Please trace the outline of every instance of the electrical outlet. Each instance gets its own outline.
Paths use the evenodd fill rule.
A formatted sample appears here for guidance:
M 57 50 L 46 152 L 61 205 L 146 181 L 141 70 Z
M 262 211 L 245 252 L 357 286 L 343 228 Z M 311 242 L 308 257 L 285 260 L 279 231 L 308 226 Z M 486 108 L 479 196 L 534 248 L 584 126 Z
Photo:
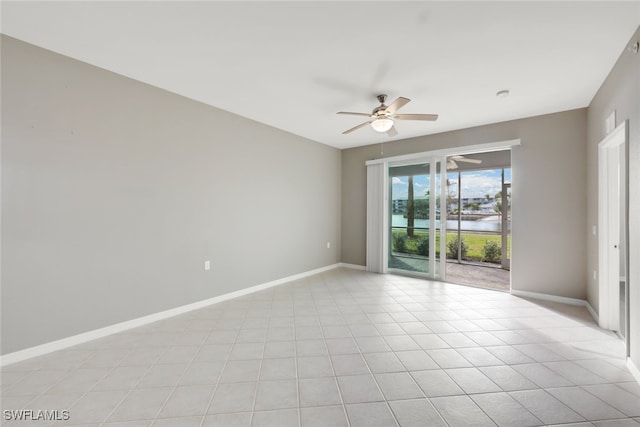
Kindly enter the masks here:
M 327 249 L 330 249 L 331 243 L 328 241 L 326 245 Z
M 208 261 L 204 261 L 204 270 L 206 271 L 210 270 L 211 266 L 211 265 L 210 261 L 206 260 Z
M 593 270 L 593 280 L 596 281 L 597 279 L 597 271 L 595 270 Z

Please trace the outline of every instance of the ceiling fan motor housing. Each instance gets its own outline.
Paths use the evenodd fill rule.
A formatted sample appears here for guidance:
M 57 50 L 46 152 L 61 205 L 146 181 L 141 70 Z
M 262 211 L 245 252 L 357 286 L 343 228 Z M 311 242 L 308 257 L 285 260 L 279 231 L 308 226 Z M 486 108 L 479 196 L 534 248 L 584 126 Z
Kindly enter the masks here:
M 388 107 L 384 104 L 387 97 L 387 95 L 385 94 L 381 94 L 376 96 L 381 105 L 375 108 L 372 112 L 372 117 L 383 118 L 387 118 L 391 115 L 386 112 L 386 110 Z
M 375 108 L 372 112 L 372 117 L 385 118 L 389 117 L 391 115 L 386 112 L 387 107 L 384 104 L 380 106 Z

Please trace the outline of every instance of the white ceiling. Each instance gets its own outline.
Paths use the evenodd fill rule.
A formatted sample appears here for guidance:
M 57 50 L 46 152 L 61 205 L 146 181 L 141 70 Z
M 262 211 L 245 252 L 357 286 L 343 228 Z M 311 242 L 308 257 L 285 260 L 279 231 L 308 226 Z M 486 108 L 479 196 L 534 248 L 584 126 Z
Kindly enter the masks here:
M 55 2 L 2 2 L 2 33 L 112 71 L 331 146 L 345 148 L 381 142 L 382 136 L 367 127 L 345 136 L 341 132 L 363 121 L 364 117 L 335 115 L 338 110 L 369 112 L 377 105 L 375 94 L 387 93 L 391 101 L 400 95 L 412 99 L 402 113 L 439 113 L 438 122 L 398 122 L 398 139 L 429 134 L 587 106 L 640 23 L 640 1 L 612 2 L 363 2 L 227 2 L 211 1 L 181 2 Z M 510 89 L 511 95 L 506 98 L 495 97 L 497 90 Z

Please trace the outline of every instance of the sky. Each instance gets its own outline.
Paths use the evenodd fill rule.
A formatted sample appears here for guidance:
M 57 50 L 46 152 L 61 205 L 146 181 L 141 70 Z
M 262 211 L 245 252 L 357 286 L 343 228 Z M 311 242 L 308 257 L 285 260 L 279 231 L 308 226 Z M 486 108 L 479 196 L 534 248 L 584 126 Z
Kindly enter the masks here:
M 462 197 L 484 197 L 487 193 L 492 197 L 501 190 L 501 169 L 488 170 L 462 172 Z M 392 199 L 408 199 L 408 181 L 406 176 L 392 178 Z M 425 198 L 427 190 L 429 189 L 429 179 L 428 175 L 416 175 L 414 178 L 414 198 Z M 447 173 L 451 190 L 457 192 L 458 173 Z M 511 169 L 505 169 L 505 182 L 511 182 Z

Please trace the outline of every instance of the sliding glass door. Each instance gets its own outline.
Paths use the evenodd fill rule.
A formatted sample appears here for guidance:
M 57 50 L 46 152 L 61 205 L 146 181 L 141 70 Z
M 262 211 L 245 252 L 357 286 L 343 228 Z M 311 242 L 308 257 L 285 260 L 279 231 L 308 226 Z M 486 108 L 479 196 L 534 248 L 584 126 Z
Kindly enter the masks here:
M 419 163 L 405 164 L 391 164 L 389 168 L 389 228 L 388 269 L 409 272 L 431 278 L 443 280 L 446 260 L 445 239 L 439 238 L 446 235 L 446 209 L 442 208 L 441 201 L 446 199 L 446 181 L 442 158 L 429 158 Z

